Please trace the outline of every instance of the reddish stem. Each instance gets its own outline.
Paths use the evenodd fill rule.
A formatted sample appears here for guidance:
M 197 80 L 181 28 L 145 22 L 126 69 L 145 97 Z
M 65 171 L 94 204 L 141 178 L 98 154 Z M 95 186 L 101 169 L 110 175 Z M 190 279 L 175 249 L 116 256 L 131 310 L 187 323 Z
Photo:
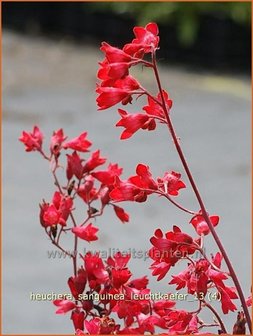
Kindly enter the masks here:
M 168 194 L 162 193 L 161 192 L 161 196 L 163 196 L 167 199 L 173 204 L 181 210 L 187 213 L 194 215 L 196 215 L 196 212 L 195 212 L 184 207 L 172 199 Z
M 198 252 L 199 250 L 200 252 L 206 260 L 211 266 L 211 267 L 219 272 L 224 274 L 230 277 L 231 276 L 230 273 L 223 271 L 216 266 L 213 262 L 209 260 L 203 249 L 204 248 L 198 248 Z
M 200 326 L 199 327 L 198 329 L 208 328 L 213 327 L 218 327 L 221 325 L 217 324 L 213 323 L 214 324 L 204 324 Z
M 155 53 L 152 54 L 153 64 L 153 68 L 155 76 L 158 86 L 161 97 L 164 113 L 170 133 L 172 137 L 177 151 L 181 161 L 189 180 L 196 197 L 200 206 L 202 213 L 202 215 L 206 222 L 212 235 L 222 254 L 226 263 L 238 293 L 247 322 L 250 333 L 251 333 L 251 320 L 242 289 L 233 267 L 227 254 L 213 226 L 211 222 L 203 201 L 192 175 L 180 145 L 177 137 L 170 117 L 167 109 L 166 104 L 164 97 L 159 75 L 156 62 L 156 58 Z
M 147 189 L 143 189 L 142 187 L 142 191 L 147 192 L 149 192 L 157 194 L 164 197 L 170 201 L 170 202 L 181 210 L 187 213 L 194 215 L 198 214 L 197 213 L 184 207 L 172 199 L 169 195 L 164 192 L 160 190 Z
M 77 273 L 77 254 L 78 242 L 78 238 L 75 234 L 74 236 L 74 253 L 72 257 L 73 261 L 73 268 L 74 274 L 76 277 Z M 59 192 L 63 195 L 65 194 L 63 192 L 61 186 L 56 175 L 55 171 L 54 171 L 52 172 L 54 177 L 55 183 L 58 188 Z M 74 227 L 78 226 L 77 225 L 74 217 L 71 211 L 70 212 L 70 217 L 73 223 Z M 55 246 L 59 247 L 58 245 Z
M 59 243 L 60 238 L 61 234 L 63 231 L 64 230 L 62 226 L 61 227 L 60 231 L 56 240 L 57 244 Z
M 73 256 L 58 244 L 60 243 L 58 242 L 53 239 L 52 238 L 48 232 L 47 231 L 46 229 L 45 231 L 47 235 L 50 239 L 53 245 L 54 245 L 64 253 L 70 257 L 73 258 Z
M 50 161 L 50 158 L 44 153 L 42 149 L 38 149 L 38 151 L 43 157 L 45 159 L 49 161 Z
M 78 238 L 75 234 L 74 236 L 74 249 L 73 264 L 74 274 L 76 277 L 77 273 L 77 256 L 78 242 Z M 73 215 L 74 214 L 70 213 L 70 216 L 72 220 L 74 227 L 76 227 L 77 226 Z
M 205 306 L 210 310 L 211 310 L 213 314 L 214 314 L 218 321 L 223 332 L 223 333 L 227 334 L 227 332 L 223 322 L 218 313 L 210 304 L 205 301 L 203 302 L 203 306 Z

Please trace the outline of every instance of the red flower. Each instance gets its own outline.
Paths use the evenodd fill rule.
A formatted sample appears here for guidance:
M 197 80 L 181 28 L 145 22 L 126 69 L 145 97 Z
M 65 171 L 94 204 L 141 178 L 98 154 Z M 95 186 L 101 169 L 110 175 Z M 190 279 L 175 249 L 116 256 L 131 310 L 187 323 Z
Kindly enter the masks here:
M 247 298 L 246 303 L 248 307 L 252 306 L 252 295 L 251 295 Z
M 92 201 L 96 200 L 98 197 L 98 192 L 96 188 L 94 188 L 94 178 L 90 175 L 86 176 L 85 175 L 84 182 L 80 187 L 76 189 L 78 195 L 85 203 L 89 203 Z
M 107 60 L 105 59 L 101 62 L 99 62 L 100 68 L 97 73 L 97 78 L 101 80 L 102 81 L 107 81 L 111 79 L 108 74 L 109 70 L 108 64 L 109 64 Z
M 156 229 L 154 236 L 150 240 L 154 247 L 149 250 L 149 255 L 154 261 L 150 268 L 153 270 L 152 275 L 158 276 L 158 281 L 162 279 L 166 275 L 170 268 L 170 267 L 175 265 L 181 258 L 194 253 L 196 249 L 193 239 L 187 234 L 182 232 L 178 227 L 174 226 L 172 231 L 166 233 L 165 237 L 160 229 Z
M 64 149 L 72 149 L 76 151 L 85 152 L 89 151 L 89 147 L 93 144 L 91 142 L 86 139 L 87 135 L 87 132 L 84 132 L 77 137 L 69 141 L 64 143 L 63 146 Z
M 48 210 L 49 206 L 49 203 L 46 203 L 44 200 L 42 204 L 39 204 L 40 208 L 40 215 L 39 213 L 40 221 L 41 225 L 44 227 L 51 226 L 49 225 L 46 223 L 45 224 L 44 217 L 44 213 Z
M 141 128 L 144 129 L 148 128 L 150 124 L 151 128 L 152 130 L 152 124 L 151 124 L 150 123 L 150 119 L 147 115 L 143 114 L 129 114 L 125 111 L 121 109 L 118 110 L 118 111 L 122 118 L 121 120 L 117 122 L 116 127 L 121 126 L 119 127 L 124 127 L 125 129 L 122 133 L 120 139 L 127 139 L 129 138 Z
M 129 222 L 129 215 L 125 212 L 123 208 L 119 207 L 120 206 L 113 205 L 114 210 L 117 216 L 122 222 L 122 223 Z
M 229 287 L 223 286 L 225 287 L 218 287 L 219 292 L 221 296 L 221 307 L 224 314 L 228 314 L 229 310 L 233 312 L 237 310 L 237 308 L 231 299 L 236 299 L 238 298 L 236 292 L 234 291 L 236 290 Z
M 131 56 L 127 54 L 122 50 L 111 46 L 107 43 L 103 41 L 101 48 L 100 48 L 105 54 L 105 59 L 103 62 L 99 63 L 101 67 L 99 71 L 98 72 L 98 78 L 102 80 L 115 79 L 119 79 L 128 75 L 129 71 L 129 67 L 134 64 L 137 64 L 139 61 L 134 60 Z
M 132 275 L 128 268 L 124 269 L 119 269 L 121 270 L 112 269 L 112 283 L 113 287 L 117 289 L 121 287 L 123 285 L 129 280 Z
M 154 52 L 157 48 L 158 49 L 159 40 L 158 33 L 159 33 L 157 25 L 154 23 L 148 23 L 145 28 L 143 27 L 135 27 L 133 30 L 136 38 L 132 40 L 132 43 L 126 45 L 123 49 L 126 53 L 132 56 L 138 57 L 142 57 L 144 53 Z
M 111 63 L 110 65 L 107 61 L 103 61 L 105 62 L 99 63 L 101 66 L 101 68 L 98 72 L 98 78 L 102 80 L 109 80 L 111 79 L 115 80 L 120 79 L 128 75 L 129 74 L 129 70 L 130 64 L 125 62 Z
M 73 322 L 75 330 L 77 330 L 78 329 L 83 331 L 84 329 L 84 322 L 85 316 L 84 312 L 77 309 L 73 311 L 72 310 L 71 318 Z
M 199 235 L 205 235 L 209 234 L 210 231 L 208 225 L 201 214 L 201 212 L 200 210 L 200 214 L 196 215 L 191 219 L 190 224 L 192 224 L 196 231 Z M 214 216 L 210 216 L 209 218 L 211 222 L 214 227 L 218 225 L 219 221 L 219 216 L 215 215 Z
M 67 154 L 67 167 L 66 171 L 67 179 L 70 180 L 73 176 L 73 175 L 77 177 L 78 180 L 82 179 L 84 172 L 84 167 L 82 163 L 83 161 L 77 153 L 75 150 L 72 154 L 72 155 Z
M 23 130 L 22 135 L 23 136 L 19 137 L 19 141 L 23 142 L 25 146 L 25 150 L 28 152 L 33 151 L 40 151 L 42 146 L 43 139 L 43 135 L 38 126 L 34 126 L 33 130 L 34 131 L 29 133 L 24 131 Z
M 88 333 L 93 335 L 97 335 L 101 334 L 103 335 L 116 334 L 116 332 L 119 328 L 119 325 L 116 325 L 115 320 L 109 317 L 109 316 L 105 316 L 100 318 L 96 317 L 92 319 L 92 320 L 88 322 L 87 320 L 84 321 L 85 327 Z
M 73 199 L 72 201 L 71 197 L 62 195 L 60 192 L 55 192 L 53 197 L 52 202 L 60 212 L 61 214 L 61 220 L 62 222 L 66 222 L 72 209 L 73 205 Z
M 224 314 L 227 314 L 230 310 L 233 311 L 237 310 L 236 306 L 233 303 L 231 299 L 237 299 L 238 297 L 235 289 L 236 288 L 227 286 L 222 282 L 228 278 L 226 274 L 215 270 L 210 267 L 209 266 L 208 276 L 210 279 L 215 285 L 217 289 L 221 296 L 221 300 L 222 308 Z M 222 255 L 218 252 L 212 259 L 213 264 L 217 267 L 220 268 L 222 259 Z
M 105 268 L 105 266 L 101 258 L 100 258 L 98 253 L 94 254 L 90 253 L 92 252 L 87 252 L 83 258 L 84 262 L 84 267 L 87 273 L 90 288 L 93 289 L 97 287 L 98 285 L 103 284 L 107 282 L 109 278 L 109 275 Z
M 131 257 L 131 255 L 129 254 L 123 254 L 120 252 L 118 252 L 114 254 L 113 258 L 111 257 L 108 258 L 107 263 L 110 267 L 115 267 L 113 268 L 121 269 L 125 268 L 129 261 Z
M 40 221 L 43 226 L 46 227 L 55 225 L 60 224 L 64 226 L 66 225 L 66 222 L 71 211 L 73 204 L 73 203 L 72 199 L 68 196 L 61 195 L 59 192 L 55 192 L 51 204 L 43 202 L 41 206 L 40 204 L 41 211 L 40 209 Z
M 139 83 L 130 75 L 120 79 L 115 80 L 117 81 L 107 81 L 103 82 L 99 87 L 98 85 L 96 91 L 99 95 L 96 101 L 100 111 L 107 108 L 111 107 L 120 102 L 124 105 L 132 101 L 132 96 L 140 87 Z
M 129 287 L 133 287 L 139 290 L 146 289 L 147 285 L 148 285 L 149 281 L 147 277 L 148 276 L 143 276 L 145 277 L 135 279 L 130 281 L 128 284 Z
M 86 330 L 89 333 L 87 334 L 96 335 L 100 334 L 100 319 L 98 318 L 93 318 L 93 319 L 89 321 L 85 320 L 84 323 Z
M 154 276 L 158 276 L 157 279 L 157 281 L 159 281 L 163 279 L 166 275 L 170 269 L 171 265 L 167 262 L 161 261 L 162 262 L 156 261 L 154 261 L 151 266 L 150 268 L 152 271 L 152 275 Z M 156 250 L 155 249 L 151 249 L 150 252 L 150 257 L 153 258 L 153 254 Z M 156 252 L 155 254 L 157 254 Z
M 84 269 L 82 268 L 81 267 L 78 271 L 77 275 L 68 279 L 68 284 L 72 294 L 77 301 L 78 299 L 79 294 L 82 294 L 85 288 L 87 279 L 87 275 Z
M 138 327 L 139 333 L 145 334 L 143 333 L 148 332 L 154 335 L 155 331 L 155 326 L 157 326 L 161 328 L 166 329 L 166 325 L 164 319 L 163 319 L 160 317 L 154 315 L 148 316 L 142 313 L 138 315 L 139 329 Z
M 121 168 L 116 164 L 109 164 L 108 168 L 104 171 L 100 171 L 91 173 L 91 175 L 95 177 L 97 180 L 101 182 L 101 186 L 97 195 L 100 199 L 102 203 L 103 206 L 107 205 L 111 200 L 110 195 L 109 197 L 110 192 L 114 187 L 114 185 L 116 178 L 122 174 L 123 169 Z
M 190 276 L 190 270 L 188 269 L 193 269 L 189 267 L 185 270 L 184 270 L 177 275 L 172 275 L 172 280 L 168 283 L 171 284 L 175 284 L 177 286 L 176 289 L 176 290 L 180 290 L 181 289 L 186 287 L 184 286 L 186 286 Z
M 76 306 L 75 303 L 72 302 L 68 300 L 54 300 L 53 302 L 57 307 L 61 307 L 60 308 L 56 310 L 56 314 L 64 314 L 71 310 L 72 310 L 77 307 Z
M 118 202 L 124 201 L 128 201 L 145 202 L 147 198 L 147 194 L 140 189 L 131 183 L 127 181 L 122 181 L 118 179 L 117 186 L 117 187 L 112 190 L 109 195 L 112 200 Z
M 113 308 L 112 311 L 117 313 L 118 317 L 121 319 L 125 319 L 127 327 L 134 323 L 134 317 L 138 316 L 142 311 L 145 305 L 146 306 L 147 305 L 147 301 L 143 302 L 145 300 L 131 300 L 130 297 L 131 297 L 129 294 L 129 299 L 123 300 L 119 300 Z
M 155 101 L 152 97 L 148 96 L 148 105 L 143 107 L 143 110 L 145 110 L 149 117 L 150 116 L 162 118 L 165 118 L 164 112 L 162 106 Z M 164 90 L 163 91 L 163 95 L 166 105 L 168 111 L 171 109 L 172 105 L 172 101 L 169 97 L 168 93 Z M 161 94 L 159 93 L 156 98 L 162 105 L 162 103 Z
M 208 285 L 212 284 L 216 286 L 217 290 L 220 295 L 223 313 L 227 314 L 230 310 L 233 311 L 237 309 L 231 300 L 237 298 L 234 288 L 228 287 L 222 282 L 228 278 L 226 274 L 220 271 L 215 270 L 209 262 L 205 259 L 200 259 L 194 264 L 189 264 L 188 268 L 182 272 L 175 276 L 172 276 L 172 279 L 169 284 L 177 284 L 176 291 L 187 286 L 188 293 L 193 294 L 206 295 L 208 287 Z M 222 258 L 220 253 L 217 253 L 215 257 L 211 260 L 216 267 L 220 267 L 220 263 Z
M 177 310 L 173 311 L 170 311 L 166 317 L 166 324 L 168 328 L 168 333 L 171 334 L 188 334 L 197 333 L 198 331 L 198 317 L 195 315 L 191 313 L 181 310 Z
M 173 279 L 168 283 L 171 284 L 175 284 L 177 285 L 176 290 L 178 290 L 187 286 L 188 290 L 188 293 L 192 294 L 196 293 L 202 295 L 206 295 L 207 291 L 207 287 L 209 279 L 208 273 L 210 266 L 209 262 L 205 259 L 201 259 L 197 261 L 195 265 L 191 264 L 189 266 L 186 270 L 182 272 L 175 276 L 171 275 Z
M 157 180 L 159 188 L 163 190 L 166 194 L 173 196 L 177 196 L 179 190 L 186 187 L 186 185 L 180 180 L 181 174 L 173 171 L 169 172 L 167 172 L 165 173 L 163 178 L 158 178 Z
M 105 54 L 106 60 L 107 58 L 108 63 L 117 63 L 124 62 L 128 63 L 132 61 L 133 59 L 130 55 L 126 53 L 122 50 L 118 48 L 112 46 L 105 42 L 102 42 L 100 50 L 104 52 Z
M 115 177 L 117 176 L 119 177 L 122 173 L 123 169 L 118 166 L 118 164 L 109 164 L 109 165 L 106 171 L 99 171 L 92 173 L 92 177 L 93 176 L 103 184 L 107 186 L 111 186 L 114 182 L 115 181 Z
M 168 311 L 170 311 L 176 304 L 176 302 L 175 301 L 165 300 L 161 300 L 153 303 L 153 309 L 155 313 L 162 317 L 166 315 L 167 315 Z
M 53 134 L 51 138 L 50 147 L 51 154 L 56 155 L 58 155 L 61 149 L 62 145 L 62 143 L 66 140 L 67 136 L 66 138 L 64 135 L 63 129 L 59 129 L 59 130 L 53 132 Z
M 61 214 L 59 210 L 58 211 L 54 204 L 52 204 L 48 206 L 48 207 L 44 212 L 43 216 L 43 220 L 46 225 L 46 226 L 50 226 L 55 225 L 59 223 L 61 218 Z
M 98 151 L 93 152 L 90 158 L 85 162 L 83 170 L 85 172 L 89 172 L 96 168 L 97 167 L 104 164 L 106 162 L 106 158 L 104 158 L 100 157 L 100 150 L 96 150 Z
M 72 232 L 78 237 L 89 242 L 98 240 L 98 238 L 96 235 L 96 234 L 99 230 L 99 229 L 93 226 L 92 223 L 91 223 L 86 226 L 81 226 L 72 228 Z
M 208 275 L 210 279 L 215 285 L 217 289 L 220 294 L 221 305 L 223 313 L 226 314 L 230 311 L 234 311 L 238 309 L 237 308 L 232 301 L 232 299 L 237 299 L 238 297 L 236 293 L 235 288 L 226 286 L 223 281 L 227 279 L 227 275 L 223 273 L 210 268 L 208 274 Z
M 98 71 L 97 76 L 102 82 L 101 86 L 111 86 L 113 82 L 117 80 L 117 79 L 121 79 L 129 75 L 129 70 L 130 64 L 125 62 L 109 63 L 106 58 L 101 62 L 99 62 L 100 68 Z
M 138 164 L 136 168 L 136 170 L 137 176 L 130 177 L 129 180 L 130 182 L 139 187 L 144 189 L 157 190 L 158 187 L 152 176 L 152 175 L 149 170 L 149 166 L 147 166 L 143 164 Z
M 115 188 L 111 191 L 110 195 L 111 199 L 118 202 L 123 201 L 127 201 L 146 202 L 147 196 L 157 189 L 157 185 L 153 178 L 148 166 L 142 164 L 138 164 L 136 168 L 137 175 L 131 177 L 126 181 L 122 181 L 118 178 L 115 183 Z
M 195 267 L 194 273 L 191 274 L 190 283 L 189 281 L 188 287 L 188 291 L 192 293 L 196 293 L 201 295 L 199 296 L 206 295 L 207 291 L 208 279 L 209 281 L 208 272 L 210 266 L 207 260 L 203 259 L 200 259 L 200 260 L 196 262 Z
M 223 258 L 220 252 L 217 252 L 215 256 L 212 257 L 212 261 L 214 265 L 218 268 L 221 268 L 222 257 Z
M 181 231 L 178 227 L 174 226 L 173 227 L 173 231 L 170 231 L 166 233 L 164 238 L 163 239 L 163 234 L 161 230 L 157 229 L 155 232 L 155 236 L 153 236 L 150 240 L 153 245 L 157 248 L 162 251 L 167 251 L 170 249 L 178 249 L 183 252 L 187 252 L 191 254 L 196 250 L 196 248 L 193 243 L 194 243 L 192 237 L 185 233 L 181 232 Z

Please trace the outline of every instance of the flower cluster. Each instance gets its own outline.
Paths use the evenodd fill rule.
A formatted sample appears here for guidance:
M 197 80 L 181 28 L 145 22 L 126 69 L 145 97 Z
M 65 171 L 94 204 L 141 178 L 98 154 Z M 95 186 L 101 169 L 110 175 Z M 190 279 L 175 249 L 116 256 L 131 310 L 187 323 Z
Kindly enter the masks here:
M 148 166 L 143 164 L 138 164 L 136 168 L 136 175 L 130 177 L 125 181 L 123 181 L 118 178 L 115 184 L 115 188 L 111 191 L 110 196 L 115 202 L 128 201 L 145 202 L 148 195 L 155 193 L 166 196 L 173 195 L 177 195 L 180 188 L 185 188 L 185 184 L 180 180 L 181 174 L 173 172 L 166 172 L 163 178 L 158 177 L 156 181 L 152 176 Z
M 187 287 L 188 293 L 192 294 L 196 294 L 202 298 L 206 296 L 208 289 L 215 287 L 220 294 L 221 305 L 223 313 L 226 314 L 230 311 L 235 311 L 236 307 L 232 301 L 232 299 L 237 299 L 238 297 L 234 287 L 229 287 L 224 284 L 224 280 L 228 279 L 227 274 L 216 269 L 220 269 L 222 256 L 218 252 L 213 259 L 211 264 L 207 259 L 199 259 L 197 262 L 189 264 L 187 269 L 175 276 L 172 275 L 172 280 L 168 283 L 177 285 L 176 289 L 178 290 L 182 288 Z
M 75 225 L 71 230 L 74 235 L 89 242 L 97 239 L 98 228 L 94 227 L 90 221 L 95 217 L 101 214 L 106 206 L 112 206 L 117 217 L 124 223 L 129 221 L 129 215 L 120 207 L 114 204 L 110 196 L 110 192 L 114 189 L 116 181 L 122 173 L 123 169 L 116 164 L 110 163 L 105 170 L 95 170 L 100 166 L 105 164 L 106 158 L 101 157 L 99 150 L 93 152 L 85 160 L 80 154 L 89 152 L 92 143 L 87 138 L 87 132 L 84 132 L 77 137 L 68 141 L 62 129 L 53 132 L 50 142 L 48 155 L 44 153 L 43 146 L 43 140 L 44 136 L 38 126 L 34 126 L 33 132 L 24 132 L 19 139 L 25 146 L 26 151 L 38 151 L 46 160 L 50 161 L 52 172 L 56 178 L 56 171 L 60 167 L 59 158 L 64 150 L 66 153 L 66 183 L 61 187 L 58 180 L 56 180 L 57 192 L 56 190 L 50 202 L 43 201 L 40 205 L 40 224 L 47 230 L 56 232 L 57 226 L 61 226 L 63 231 L 67 226 L 67 222 L 70 216 L 73 222 L 72 211 L 74 208 L 74 202 L 77 197 L 81 199 L 88 208 L 87 213 L 87 218 L 79 225 Z M 99 206 L 99 210 L 95 207 Z M 100 201 L 100 206 L 97 202 Z
M 219 334 L 228 333 L 219 313 L 208 301 L 211 293 L 215 290 L 215 299 L 221 303 L 221 313 L 226 314 L 237 310 L 234 300 L 240 298 L 243 311 L 239 311 L 233 330 L 234 334 L 246 334 L 246 322 L 250 331 L 250 319 L 247 307 L 253 303 L 251 297 L 245 300 L 236 275 L 215 230 L 220 220 L 219 216 L 208 214 L 185 159 L 170 118 L 172 103 L 170 96 L 161 86 L 156 59 L 156 53 L 159 48 L 158 26 L 154 23 L 150 23 L 143 27 L 134 27 L 134 39 L 120 49 L 103 42 L 100 49 L 106 57 L 99 63 L 100 67 L 97 75 L 99 82 L 96 88 L 98 110 L 104 110 L 120 103 L 127 105 L 133 101 L 133 95 L 145 97 L 147 101 L 140 112 L 132 114 L 122 109 L 117 109 L 121 118 L 115 126 L 124 128 L 120 139 L 127 139 L 140 130 L 155 130 L 157 121 L 168 128 L 188 178 L 200 207 L 199 211 L 189 210 L 176 201 L 177 197 L 186 186 L 180 173 L 173 170 L 166 171 L 161 177 L 154 178 L 149 166 L 140 162 L 137 166 L 135 174 L 126 179 L 121 178 L 123 170 L 117 163 L 110 163 L 104 168 L 107 159 L 101 156 L 100 149 L 90 153 L 91 142 L 87 137 L 87 131 L 69 141 L 62 128 L 53 132 L 47 154 L 43 148 L 43 134 L 37 125 L 32 132 L 23 132 L 19 139 L 24 145 L 27 152 L 37 151 L 45 160 L 49 161 L 56 189 L 50 202 L 43 200 L 40 206 L 40 223 L 53 244 L 72 258 L 74 271 L 67 281 L 71 297 L 55 300 L 56 314 L 64 314 L 70 312 L 76 335 L 97 334 L 153 334 L 161 331 L 167 334 L 199 334 L 203 328 L 215 327 Z M 128 267 L 131 255 L 118 252 L 104 261 L 98 253 L 88 252 L 81 256 L 81 266 L 77 259 L 77 248 L 79 238 L 85 245 L 99 239 L 99 228 L 94 225 L 94 219 L 103 215 L 105 207 L 112 207 L 118 219 L 123 223 L 129 222 L 129 214 L 117 203 L 124 202 L 145 202 L 150 195 L 162 196 L 179 209 L 191 217 L 187 219 L 197 237 L 184 232 L 178 225 L 173 225 L 171 230 L 165 233 L 158 227 L 150 239 L 151 246 L 148 254 L 151 262 L 150 273 L 160 281 L 165 278 L 169 287 L 178 290 L 185 289 L 192 299 L 198 303 L 198 310 L 188 311 L 176 308 L 176 302 L 171 299 L 168 291 L 166 298 L 155 298 L 148 287 L 149 281 L 146 275 L 136 279 Z M 145 89 L 130 73 L 131 68 L 137 64 L 153 70 L 159 91 L 154 94 Z M 212 234 L 221 252 L 208 256 L 204 248 L 205 236 Z M 72 235 L 74 246 L 73 255 L 66 251 L 61 240 L 63 232 Z M 86 210 L 86 217 L 79 224 L 75 218 L 76 199 L 81 201 Z M 209 309 L 214 317 L 214 323 L 203 322 L 199 315 L 203 309 Z M 59 167 L 64 167 L 66 180 L 61 183 L 57 175 Z M 178 275 L 168 274 L 175 265 L 184 267 Z M 64 152 L 66 160 L 65 165 L 59 162 Z M 226 262 L 228 270 L 222 270 L 222 259 Z M 235 287 L 226 285 L 229 279 L 233 280 Z M 200 253 L 195 259 L 195 252 Z
M 244 312 L 248 317 L 248 325 L 250 329 L 248 310 L 246 310 L 246 303 L 232 268 L 233 275 L 220 269 L 222 256 L 219 252 L 215 257 L 208 258 L 203 249 L 204 236 L 210 234 L 219 223 L 219 216 L 215 215 L 209 216 L 202 201 L 183 155 L 182 151 L 170 119 L 170 111 L 172 107 L 172 101 L 167 93 L 161 86 L 156 60 L 156 52 L 159 48 L 158 26 L 154 23 L 150 23 L 144 27 L 134 27 L 135 38 L 121 49 L 116 48 L 103 43 L 101 49 L 105 54 L 105 58 L 98 73 L 98 78 L 102 81 L 97 86 L 98 97 L 97 102 L 99 109 L 106 109 L 120 102 L 124 105 L 131 103 L 134 95 L 146 97 L 147 103 L 143 108 L 142 112 L 131 114 L 122 109 L 118 109 L 121 118 L 115 126 L 124 128 L 120 139 L 127 139 L 141 129 L 150 131 L 156 129 L 156 121 L 167 125 L 179 155 L 197 198 L 201 209 L 199 212 L 191 211 L 174 201 L 174 196 L 178 195 L 180 189 L 187 187 L 181 179 L 181 174 L 173 171 L 165 173 L 163 178 L 154 179 L 148 166 L 140 164 L 136 167 L 136 175 L 130 177 L 125 181 L 118 179 L 114 189 L 110 194 L 112 199 L 116 202 L 128 201 L 145 202 L 148 196 L 155 193 L 166 198 L 180 209 L 193 215 L 189 222 L 195 230 L 199 237 L 194 239 L 176 226 L 164 235 L 160 229 L 156 230 L 154 235 L 150 240 L 153 246 L 148 253 L 153 262 L 150 268 L 153 276 L 158 276 L 157 280 L 164 279 L 170 268 L 183 259 L 190 261 L 187 268 L 178 275 L 173 277 L 169 284 L 176 284 L 178 289 L 187 287 L 188 293 L 196 296 L 199 300 L 201 307 L 209 290 L 214 287 L 220 295 L 221 307 L 224 314 L 237 309 L 232 300 L 237 299 L 239 290 Z M 131 76 L 129 68 L 139 64 L 151 68 L 154 72 L 159 90 L 157 94 L 152 94 L 141 85 L 138 80 Z M 191 333 L 197 331 L 197 317 L 192 320 L 189 316 L 187 324 L 196 327 L 183 330 Z M 226 286 L 223 282 L 231 276 L 237 288 Z M 201 253 L 201 257 L 196 261 L 190 256 L 197 250 Z M 224 249 L 214 236 L 217 243 L 222 253 Z M 232 267 L 226 257 L 226 262 L 230 272 Z M 102 77 L 100 73 L 106 70 L 107 77 Z M 124 91 L 125 96 L 120 95 L 119 87 Z M 225 326 L 220 324 L 221 331 L 225 332 Z M 144 59 L 146 55 L 150 55 L 151 60 Z
M 77 276 L 69 278 L 68 283 L 71 292 L 75 302 L 68 300 L 55 300 L 54 303 L 58 307 L 56 314 L 63 314 L 72 311 L 71 317 L 78 335 L 84 335 L 85 333 L 96 334 L 112 334 L 117 333 L 124 334 L 133 333 L 142 334 L 145 332 L 154 332 L 156 326 L 166 329 L 166 322 L 161 311 L 167 309 L 172 310 L 176 303 L 172 301 L 158 301 L 154 303 L 149 299 L 150 289 L 147 288 L 148 280 L 146 276 L 132 280 L 132 274 L 127 265 L 130 259 L 130 255 L 117 253 L 112 257 L 110 256 L 104 263 L 99 254 L 88 253 L 82 257 L 83 261 L 83 265 L 78 271 Z M 124 320 L 124 327 L 122 328 L 117 324 L 113 318 L 109 317 L 109 313 L 115 313 L 119 320 Z M 152 315 L 152 308 L 156 312 Z
M 46 228 L 54 226 L 58 224 L 65 226 L 73 205 L 73 201 L 72 198 L 66 195 L 62 195 L 60 192 L 56 191 L 54 194 L 53 198 L 51 203 L 47 203 L 44 201 L 40 206 L 40 221 L 42 226 Z
M 127 44 L 121 49 L 111 46 L 107 43 L 103 42 L 101 48 L 105 55 L 105 59 L 100 64 L 100 68 L 98 72 L 98 79 L 102 81 L 97 86 L 96 92 L 98 93 L 97 103 L 99 110 L 103 110 L 113 106 L 121 102 L 124 105 L 131 103 L 134 95 L 140 95 L 147 94 L 147 91 L 142 87 L 138 81 L 129 74 L 130 67 L 140 64 L 147 67 L 152 67 L 152 63 L 148 62 L 144 59 L 144 55 L 154 53 L 159 47 L 158 26 L 154 23 L 149 23 L 145 28 L 141 27 L 135 27 L 134 30 L 135 37 L 131 43 Z M 165 115 L 162 107 L 163 103 L 169 111 L 172 106 L 172 101 L 167 93 L 164 89 L 162 96 L 159 92 L 156 97 L 148 95 L 147 105 L 143 107 L 143 113 L 130 114 L 126 111 L 122 109 L 118 110 L 121 118 L 115 126 L 125 128 L 121 135 L 121 139 L 128 139 L 140 129 L 152 131 L 156 128 L 156 120 L 162 123 L 166 123 Z

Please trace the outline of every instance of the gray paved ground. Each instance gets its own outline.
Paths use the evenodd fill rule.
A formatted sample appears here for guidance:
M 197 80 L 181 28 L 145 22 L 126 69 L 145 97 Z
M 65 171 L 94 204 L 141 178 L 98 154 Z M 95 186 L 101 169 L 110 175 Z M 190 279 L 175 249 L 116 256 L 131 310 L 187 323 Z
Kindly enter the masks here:
M 102 112 L 96 112 L 94 87 L 96 80 L 97 62 L 102 58 L 97 47 L 79 46 L 63 41 L 50 41 L 40 38 L 29 38 L 5 31 L 3 35 L 3 218 L 3 303 L 3 333 L 71 333 L 72 327 L 67 316 L 56 316 L 54 306 L 49 302 L 35 302 L 30 300 L 30 293 L 67 292 L 66 280 L 70 274 L 70 260 L 49 259 L 47 251 L 52 249 L 38 222 L 38 204 L 42 198 L 50 199 L 53 190 L 48 167 L 36 154 L 26 154 L 17 140 L 23 130 L 30 130 L 35 123 L 39 124 L 48 138 L 55 129 L 62 127 L 70 138 L 87 129 L 95 148 L 101 148 L 102 153 L 125 168 L 125 177 L 132 174 L 137 163 L 148 163 L 155 175 L 161 175 L 168 169 L 182 170 L 165 129 L 150 133 L 140 132 L 127 142 L 119 142 L 120 130 L 113 126 L 118 119 L 116 108 Z M 192 170 L 210 212 L 220 214 L 221 222 L 217 229 L 239 276 L 246 296 L 250 289 L 250 235 L 250 121 L 251 101 L 249 80 L 241 77 L 192 73 L 178 68 L 161 68 L 162 80 L 174 100 L 173 119 Z M 131 224 L 121 225 L 110 211 L 97 223 L 101 229 L 101 241 L 93 245 L 95 249 L 107 249 L 111 247 L 124 249 L 133 248 L 144 250 L 150 248 L 149 239 L 155 228 L 171 229 L 172 224 L 178 224 L 188 232 L 193 232 L 187 223 L 189 219 L 162 200 L 152 198 L 145 205 L 129 204 L 124 207 L 131 213 Z M 149 261 L 134 259 L 131 264 L 137 275 L 148 274 Z M 198 209 L 190 190 L 182 192 L 181 200 L 187 207 Z M 154 89 L 152 77 L 144 70 L 136 74 L 150 89 Z M 168 279 L 160 283 L 152 279 L 151 286 L 154 291 L 166 291 Z M 235 318 L 233 314 L 223 320 L 231 324 Z M 213 244 L 207 239 L 208 250 L 214 251 Z

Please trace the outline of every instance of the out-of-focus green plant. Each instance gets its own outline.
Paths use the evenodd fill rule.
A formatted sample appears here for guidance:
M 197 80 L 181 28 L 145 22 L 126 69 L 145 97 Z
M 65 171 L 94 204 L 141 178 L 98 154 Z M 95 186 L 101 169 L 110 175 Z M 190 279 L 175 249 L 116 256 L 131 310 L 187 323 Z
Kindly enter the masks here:
M 210 15 L 214 17 L 229 18 L 238 23 L 246 25 L 249 25 L 251 21 L 251 2 L 223 2 L 219 3 L 209 2 L 184 2 L 186 3 L 180 2 L 101 2 L 89 4 L 90 9 L 93 11 L 112 12 L 121 15 L 127 16 L 136 19 L 136 23 L 142 25 L 148 22 L 153 21 L 163 24 L 170 23 L 175 25 L 180 43 L 185 46 L 190 45 L 195 41 L 200 23 L 200 16 L 204 14 Z

